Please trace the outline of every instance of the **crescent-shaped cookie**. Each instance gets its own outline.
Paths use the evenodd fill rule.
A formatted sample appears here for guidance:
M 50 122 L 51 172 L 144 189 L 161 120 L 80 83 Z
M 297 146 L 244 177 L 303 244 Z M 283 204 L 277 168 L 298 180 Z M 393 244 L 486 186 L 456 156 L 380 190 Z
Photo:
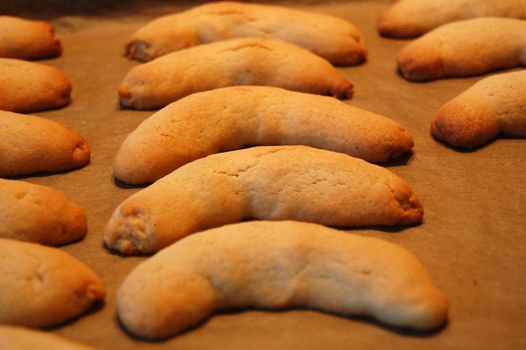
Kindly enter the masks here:
M 0 239 L 0 294 L 0 324 L 7 324 L 39 328 L 55 326 L 82 314 L 96 302 L 104 299 L 105 289 L 102 281 L 88 266 L 59 249 L 44 246 L 37 244 L 8 239 Z
M 352 23 L 340 18 L 324 14 L 308 12 L 277 6 L 236 2 L 215 2 L 194 7 L 186 11 L 161 17 L 151 22 L 131 35 L 126 46 L 126 52 L 128 57 L 146 61 L 171 52 L 197 45 L 229 39 L 248 37 L 258 37 L 283 40 L 307 49 L 335 64 L 344 65 L 354 65 L 364 61 L 367 53 L 361 34 Z
M 448 77 L 477 75 L 498 69 L 515 67 L 521 65 L 526 66 L 526 21 L 517 19 L 484 17 L 468 20 L 455 22 L 444 25 L 411 42 L 400 51 L 397 56 L 397 63 L 402 75 L 407 79 L 413 81 L 422 81 Z
M 163 107 L 172 102 L 193 93 L 224 87 L 238 85 L 270 85 L 303 92 L 332 95 L 336 97 L 350 97 L 352 90 L 352 84 L 338 74 L 335 68 L 326 60 L 302 48 L 281 41 L 255 38 L 229 40 L 196 46 L 169 54 L 147 63 L 132 68 L 119 87 L 120 102 L 122 106 L 139 109 L 153 109 Z
M 0 238 L 7 238 L 27 241 L 49 245 L 58 245 L 68 243 L 79 239 L 87 232 L 87 218 L 83 209 L 70 202 L 62 192 L 48 187 L 32 184 L 22 181 L 0 179 L 0 234 Z
M 431 126 L 431 133 L 437 139 L 457 147 L 474 148 L 482 145 L 490 141 L 500 134 L 516 137 L 526 137 L 526 71 L 522 71 L 495 75 L 481 80 L 440 108 L 433 118 Z
M 0 176 L 26 175 L 40 172 L 65 171 L 80 167 L 88 163 L 90 159 L 90 148 L 86 141 L 76 132 L 61 124 L 44 118 L 33 116 L 0 111 Z
M 302 146 L 266 146 L 215 154 L 187 164 L 125 200 L 114 212 L 106 228 L 104 239 L 108 247 L 127 254 L 155 252 L 192 233 L 206 229 L 240 221 L 247 218 L 273 220 L 287 219 L 314 222 L 330 226 L 386 226 L 415 224 L 421 221 L 424 209 L 407 183 L 386 169 L 344 154 Z
M 279 309 L 303 307 L 337 314 L 371 316 L 388 325 L 418 329 L 432 329 L 444 323 L 447 317 L 447 299 L 433 283 L 429 275 L 417 258 L 404 248 L 376 238 L 358 236 L 313 224 L 290 221 L 275 222 L 253 221 L 209 230 L 190 236 L 163 250 L 134 269 L 120 287 L 117 299 L 118 315 L 124 326 L 133 334 L 144 338 L 157 339 L 173 335 L 200 323 L 217 310 L 252 307 L 264 309 Z
M 217 152 L 238 149 L 248 145 L 287 145 L 302 144 L 345 153 L 372 162 L 383 162 L 400 155 L 412 148 L 414 144 L 412 137 L 401 125 L 385 117 L 349 105 L 330 97 L 295 92 L 273 87 L 229 87 L 190 95 L 164 108 L 146 120 L 128 136 L 117 153 L 114 168 L 115 177 L 125 182 L 136 184 L 153 182 L 189 162 Z
M 26 113 L 62 107 L 66 105 L 70 102 L 70 96 L 72 88 L 69 77 L 61 70 L 54 67 L 32 62 L 23 61 L 18 59 L 0 58 L 0 110 Z
M 0 57 L 26 59 L 38 59 L 56 57 L 62 53 L 62 46 L 60 41 L 54 35 L 54 28 L 50 23 L 43 21 L 37 21 L 9 16 L 0 16 Z
M 33 349 L 44 350 L 95 350 L 94 348 L 78 343 L 67 340 L 48 332 L 33 330 L 21 327 L 4 326 L 0 326 L 0 348 L 7 350 L 29 350 Z
M 401 38 L 412 38 L 417 37 L 441 25 L 451 22 L 473 18 L 490 16 L 493 17 L 508 17 L 526 19 L 526 1 L 522 0 L 507 0 L 503 1 L 489 0 L 449 0 L 445 1 L 427 0 L 399 0 L 394 3 L 383 12 L 380 17 L 378 23 L 378 29 L 381 34 L 385 36 Z

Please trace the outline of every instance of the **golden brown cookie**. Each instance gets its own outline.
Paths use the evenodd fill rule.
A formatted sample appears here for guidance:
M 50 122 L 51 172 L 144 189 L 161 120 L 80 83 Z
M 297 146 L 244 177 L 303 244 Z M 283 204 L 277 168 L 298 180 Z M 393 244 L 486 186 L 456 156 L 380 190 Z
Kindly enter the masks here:
M 26 175 L 40 172 L 65 171 L 80 167 L 88 163 L 90 159 L 90 148 L 86 141 L 76 132 L 61 124 L 44 118 L 33 116 L 0 111 L 0 176 Z
M 289 221 L 274 222 L 252 221 L 199 232 L 176 243 L 139 265 L 126 279 L 120 288 L 117 299 L 119 318 L 127 329 L 135 335 L 152 339 L 167 337 L 199 324 L 217 310 L 252 307 L 272 310 L 302 307 L 343 315 L 371 316 L 388 325 L 418 329 L 432 329 L 444 323 L 447 317 L 448 302 L 442 293 L 433 283 L 429 275 L 417 258 L 404 248 L 380 239 L 355 235 L 308 223 Z
M 6 324 L 39 328 L 55 326 L 82 314 L 96 302 L 104 299 L 105 289 L 102 281 L 88 266 L 61 250 L 37 244 L 8 239 L 0 239 L 0 276 L 0 324 Z
M 153 59 L 168 53 L 193 46 L 222 40 L 247 37 L 258 37 L 283 40 L 307 49 L 335 64 L 354 65 L 364 61 L 367 53 L 361 34 L 354 25 L 343 19 L 325 14 L 308 12 L 278 6 L 221 1 L 197 6 L 185 11 L 161 17 L 151 22 L 131 35 L 126 46 L 126 52 L 129 57 L 144 61 Z
M 235 222 L 248 218 L 270 220 L 283 220 L 287 219 L 320 223 L 329 226 L 387 226 L 417 224 L 422 220 L 423 208 L 413 191 L 406 182 L 386 169 L 344 154 L 302 146 L 266 146 L 215 154 L 187 164 L 125 200 L 114 212 L 106 228 L 104 239 L 107 246 L 125 253 L 149 253 L 157 251 L 194 232 Z
M 526 137 L 526 71 L 522 71 L 495 75 L 481 80 L 471 87 L 444 105 L 434 116 L 431 126 L 431 133 L 437 139 L 453 146 L 471 148 L 480 146 L 492 140 L 500 134 L 516 137 Z
M 45 186 L 36 185 L 21 181 L 0 179 L 0 226 L 0 237 L 20 240 L 49 245 L 58 245 L 68 243 L 79 239 L 87 232 L 87 219 L 84 210 L 68 200 L 62 192 Z
M 0 57 L 26 59 L 39 59 L 60 56 L 62 52 L 62 46 L 60 41 L 54 35 L 54 28 L 50 23 L 43 21 L 38 21 L 9 16 L 0 16 Z
M 382 13 L 378 22 L 378 29 L 381 34 L 389 37 L 406 38 L 412 38 L 417 37 L 441 25 L 451 22 L 473 18 L 489 16 L 494 17 L 508 17 L 526 19 L 526 1 L 522 0 L 507 0 L 503 1 L 489 0 L 449 0 L 445 1 L 427 0 L 400 0 L 395 2 L 384 11 Z
M 510 68 L 521 65 L 526 66 L 526 21 L 517 19 L 484 17 L 468 20 L 455 22 L 444 25 L 411 42 L 400 51 L 397 56 L 397 63 L 402 75 L 407 79 L 413 81 L 423 81 L 447 77 L 475 75 L 503 68 Z
M 42 350 L 95 350 L 94 348 L 78 343 L 73 342 L 57 336 L 51 333 L 19 327 L 5 326 L 0 326 L 0 348 L 7 350 L 31 350 L 35 349 Z
M 132 68 L 119 87 L 120 102 L 122 106 L 139 109 L 152 109 L 164 107 L 168 104 L 193 93 L 229 86 L 242 85 L 269 85 L 299 91 L 341 97 L 350 97 L 352 92 L 352 84 L 338 74 L 335 68 L 327 61 L 304 49 L 281 41 L 255 38 L 222 41 L 214 43 L 201 45 L 169 54 L 147 63 Z
M 60 69 L 42 64 L 15 59 L 0 58 L 0 110 L 19 112 L 31 112 L 62 107 L 69 104 L 72 87 L 69 77 Z
M 127 137 L 118 152 L 114 166 L 114 175 L 124 182 L 136 184 L 152 182 L 166 175 L 177 168 L 191 161 L 217 152 L 238 149 L 248 145 L 287 145 L 302 144 L 341 152 L 372 162 L 383 162 L 398 156 L 412 148 L 414 144 L 412 137 L 401 125 L 385 117 L 349 105 L 330 97 L 294 92 L 274 87 L 248 86 L 244 87 L 230 87 L 193 94 L 169 105 L 146 120 Z

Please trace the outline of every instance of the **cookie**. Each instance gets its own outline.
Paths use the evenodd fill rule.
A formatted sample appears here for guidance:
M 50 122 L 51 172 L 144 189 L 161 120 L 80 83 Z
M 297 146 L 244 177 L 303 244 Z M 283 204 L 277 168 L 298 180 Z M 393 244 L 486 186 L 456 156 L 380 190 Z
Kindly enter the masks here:
M 87 219 L 84 210 L 68 200 L 62 192 L 45 186 L 36 185 L 21 181 L 0 179 L 0 215 L 0 238 L 8 238 L 50 245 L 58 245 L 68 243 L 79 239 L 87 232 Z
M 381 15 L 378 21 L 378 30 L 383 36 L 402 38 L 412 38 L 417 37 L 441 25 L 451 22 L 473 18 L 489 16 L 494 17 L 508 17 L 526 19 L 526 2 L 523 0 L 508 0 L 504 1 L 486 0 L 450 0 L 446 2 L 442 2 L 434 0 L 399 0 L 386 9 Z
M 107 246 L 126 254 L 155 252 L 194 232 L 247 219 L 283 220 L 287 219 L 314 222 L 330 226 L 387 226 L 417 224 L 422 220 L 423 209 L 419 201 L 407 183 L 386 169 L 344 154 L 302 146 L 266 146 L 215 154 L 187 164 L 125 200 L 114 212 L 105 230 L 104 239 Z
M 526 71 L 522 71 L 495 75 L 481 80 L 471 87 L 444 105 L 434 116 L 431 125 L 431 133 L 437 139 L 456 147 L 474 148 L 485 144 L 495 138 L 499 134 L 522 138 L 526 137 Z
M 56 248 L 47 247 L 37 244 L 8 239 L 0 239 L 0 274 L 2 278 L 0 282 L 0 324 L 7 324 L 39 328 L 55 326 L 82 314 L 96 302 L 104 299 L 105 289 L 102 281 L 88 266 L 66 253 Z
M 414 144 L 412 137 L 401 125 L 385 117 L 346 104 L 334 98 L 290 91 L 273 87 L 229 87 L 190 95 L 166 107 L 146 120 L 128 136 L 117 153 L 114 168 L 115 177 L 125 182 L 136 184 L 153 182 L 189 162 L 217 152 L 238 149 L 248 145 L 273 145 L 302 144 L 345 153 L 372 162 L 383 162 L 400 155 L 412 148 Z
M 19 327 L 4 326 L 0 326 L 0 348 L 8 350 L 28 350 L 32 349 L 47 350 L 94 350 L 94 348 L 78 343 L 73 342 L 57 336 L 51 333 Z
M 277 6 L 236 2 L 215 2 L 194 7 L 186 11 L 158 18 L 132 34 L 126 46 L 126 53 L 128 57 L 144 61 L 150 60 L 171 52 L 197 45 L 229 39 L 249 37 L 258 37 L 283 40 L 307 49 L 335 64 L 342 65 L 354 65 L 364 61 L 367 53 L 362 36 L 353 24 L 343 19 L 325 14 L 308 12 Z
M 69 77 L 62 70 L 42 64 L 15 59 L 0 58 L 0 110 L 26 113 L 62 107 L 69 104 L 72 87 Z
M 62 52 L 62 46 L 60 41 L 54 35 L 54 29 L 52 25 L 45 21 L 38 21 L 9 16 L 0 16 L 0 57 L 26 59 L 35 59 L 50 58 L 60 56 Z
M 397 63 L 402 75 L 407 79 L 413 81 L 422 81 L 448 77 L 477 75 L 498 69 L 515 67 L 521 65 L 526 66 L 526 21 L 517 19 L 485 17 L 455 22 L 441 26 L 405 46 L 397 55 Z
M 80 167 L 88 163 L 90 159 L 90 148 L 86 141 L 76 132 L 61 124 L 44 118 L 33 116 L 0 111 L 0 176 L 24 175 L 42 172 L 59 171 L 65 171 Z
M 338 74 L 335 68 L 327 61 L 304 49 L 281 41 L 255 38 L 224 40 L 216 43 L 206 44 L 178 51 L 161 57 L 148 63 L 137 66 L 131 69 L 119 88 L 121 106 L 139 109 L 152 109 L 164 107 L 168 104 L 193 93 L 224 87 L 238 85 L 270 85 L 303 92 L 332 95 L 336 97 L 351 97 L 352 84 Z
M 416 257 L 400 246 L 375 238 L 358 236 L 313 224 L 290 221 L 273 222 L 253 221 L 208 230 L 190 236 L 163 250 L 134 269 L 120 287 L 117 298 L 118 315 L 124 326 L 133 334 L 143 338 L 156 339 L 173 335 L 199 324 L 217 310 L 241 308 L 280 309 L 304 307 L 341 315 L 371 316 L 387 325 L 420 329 L 432 329 L 444 323 L 447 317 L 448 304 L 443 294 L 433 283 L 428 273 Z

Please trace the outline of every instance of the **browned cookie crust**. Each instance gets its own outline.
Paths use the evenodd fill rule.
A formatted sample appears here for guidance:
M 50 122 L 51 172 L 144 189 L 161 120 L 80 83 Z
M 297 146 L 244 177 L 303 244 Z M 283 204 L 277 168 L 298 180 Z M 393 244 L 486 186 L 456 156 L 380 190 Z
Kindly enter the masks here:
M 129 57 L 145 61 L 178 50 L 201 44 L 230 39 L 246 37 L 258 37 L 283 40 L 307 49 L 335 64 L 350 65 L 357 64 L 365 60 L 367 53 L 361 34 L 352 23 L 340 18 L 324 14 L 301 11 L 284 7 L 259 4 L 251 4 L 239 2 L 214 2 L 194 7 L 186 11 L 158 18 L 140 29 L 131 36 L 126 46 L 126 52 Z
M 62 52 L 62 46 L 60 41 L 54 35 L 54 28 L 50 23 L 43 21 L 28 20 L 16 17 L 8 16 L 0 16 L 0 57 L 24 59 L 39 59 L 60 56 Z
M 163 250 L 137 267 L 122 284 L 117 299 L 119 317 L 127 329 L 137 336 L 154 339 L 173 335 L 198 324 L 217 310 L 252 307 L 267 309 L 279 309 L 303 307 L 339 314 L 371 316 L 389 325 L 419 329 L 431 329 L 444 323 L 447 317 L 447 300 L 439 289 L 434 285 L 425 269 L 415 256 L 400 246 L 375 238 L 358 236 L 313 224 L 289 221 L 275 222 L 253 221 L 204 231 L 188 237 Z
M 274 87 L 248 86 L 244 87 L 229 87 L 190 95 L 164 108 L 146 120 L 128 136 L 120 148 L 115 161 L 114 173 L 117 178 L 128 183 L 146 183 L 155 181 L 186 163 L 213 153 L 241 148 L 247 145 L 288 145 L 301 144 L 341 152 L 372 162 L 384 162 L 409 150 L 414 144 L 412 137 L 401 125 L 385 117 L 349 105 L 330 97 L 294 92 Z
M 15 59 L 0 58 L 0 110 L 2 110 L 25 113 L 62 107 L 69 104 L 72 87 L 70 79 L 62 70 L 42 64 Z
M 88 163 L 90 159 L 90 148 L 86 141 L 76 132 L 61 124 L 44 118 L 33 116 L 0 111 L 0 176 L 26 175 L 40 172 L 63 171 L 74 169 L 82 166 Z
M 434 0 L 398 0 L 381 13 L 378 23 L 378 29 L 381 34 L 389 37 L 408 38 L 412 38 L 417 37 L 442 25 L 451 22 L 473 18 L 490 16 L 493 17 L 509 17 L 513 18 L 526 19 L 526 1 L 522 0 L 444 0 L 440 1 Z
M 8 239 L 0 239 L 0 276 L 0 324 L 7 324 L 39 328 L 55 326 L 80 315 L 93 305 L 97 301 L 103 300 L 105 295 L 105 289 L 102 281 L 88 266 L 66 253 L 56 248 L 47 247 L 37 244 Z
M 248 218 L 271 220 L 294 220 L 314 222 L 330 226 L 385 226 L 417 224 L 422 220 L 423 208 L 410 186 L 402 179 L 386 169 L 344 154 L 302 146 L 267 146 L 215 154 L 184 165 L 147 188 L 132 195 L 115 210 L 106 228 L 104 240 L 109 247 L 125 253 L 149 253 L 157 251 L 194 232 L 235 222 Z
M 521 65 L 526 66 L 526 21 L 517 19 L 485 17 L 450 23 L 442 26 L 411 42 L 400 51 L 397 56 L 397 63 L 402 75 L 407 79 L 413 81 L 423 81 L 447 77 L 476 75 L 503 68 L 510 68 Z
M 168 104 L 193 93 L 229 86 L 242 85 L 269 85 L 299 91 L 341 97 L 350 97 L 352 92 L 352 84 L 338 74 L 335 68 L 327 61 L 304 49 L 281 41 L 255 38 L 229 40 L 202 45 L 168 54 L 153 61 L 132 68 L 119 87 L 120 102 L 122 106 L 140 109 L 152 109 L 164 107 Z
M 444 105 L 435 115 L 431 124 L 431 133 L 437 139 L 457 147 L 473 148 L 478 147 L 492 140 L 500 134 L 516 137 L 526 137 L 526 71 L 515 72 L 496 75 L 481 80 L 461 94 Z
M 8 238 L 50 245 L 58 245 L 68 243 L 79 239 L 87 232 L 87 219 L 84 210 L 68 200 L 62 192 L 45 186 L 36 185 L 21 181 L 0 179 L 0 234 L 0 238 Z

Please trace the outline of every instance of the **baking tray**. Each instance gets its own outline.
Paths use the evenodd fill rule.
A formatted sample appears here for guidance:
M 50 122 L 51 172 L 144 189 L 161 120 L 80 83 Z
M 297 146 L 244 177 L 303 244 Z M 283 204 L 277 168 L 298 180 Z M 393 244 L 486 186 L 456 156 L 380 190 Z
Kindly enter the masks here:
M 41 62 L 64 69 L 73 81 L 73 101 L 67 108 L 34 114 L 70 125 L 85 137 L 93 150 L 90 165 L 76 171 L 22 178 L 27 181 L 57 188 L 87 211 L 89 228 L 87 236 L 81 241 L 61 248 L 88 264 L 105 280 L 108 292 L 106 303 L 86 315 L 50 331 L 59 335 L 103 349 L 281 349 L 285 348 L 320 349 L 395 349 L 526 349 L 526 217 L 524 207 L 526 200 L 526 140 L 500 139 L 476 151 L 460 152 L 436 142 L 429 134 L 430 118 L 439 107 L 483 77 L 441 80 L 427 83 L 409 83 L 397 74 L 394 57 L 407 41 L 381 38 L 376 31 L 376 20 L 386 1 L 308 1 L 278 2 L 283 5 L 340 16 L 354 22 L 364 35 L 369 51 L 368 62 L 359 66 L 338 69 L 355 84 L 355 94 L 348 103 L 389 117 L 403 124 L 413 136 L 416 144 L 411 154 L 386 166 L 408 181 L 425 207 L 424 222 L 418 226 L 400 229 L 354 229 L 352 233 L 383 238 L 408 248 L 425 264 L 437 285 L 445 292 L 450 302 L 449 323 L 435 332 L 416 332 L 390 328 L 369 319 L 341 317 L 308 310 L 295 310 L 276 312 L 251 310 L 215 315 L 198 327 L 163 342 L 148 342 L 134 339 L 121 328 L 116 318 L 115 301 L 117 289 L 126 275 L 146 257 L 125 257 L 109 252 L 102 244 L 103 227 L 119 203 L 140 189 L 117 184 L 112 175 L 112 160 L 125 136 L 153 112 L 120 109 L 117 100 L 117 87 L 129 69 L 138 64 L 123 57 L 125 37 L 157 16 L 186 8 L 197 3 L 184 1 L 18 1 L 0 1 L 0 13 L 51 20 L 64 46 L 63 57 Z

